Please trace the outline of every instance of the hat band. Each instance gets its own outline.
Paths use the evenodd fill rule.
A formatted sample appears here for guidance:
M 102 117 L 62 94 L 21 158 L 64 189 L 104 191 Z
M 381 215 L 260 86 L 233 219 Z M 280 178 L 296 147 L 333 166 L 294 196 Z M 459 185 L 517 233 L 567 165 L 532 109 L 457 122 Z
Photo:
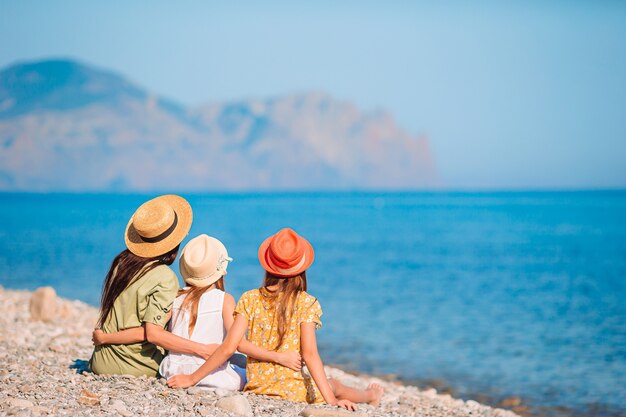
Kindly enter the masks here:
M 193 277 L 189 276 L 185 278 L 186 283 L 187 282 L 189 281 L 196 282 L 200 283 L 200 282 L 212 279 L 217 273 L 217 271 L 214 272 L 204 277 Z M 222 274 L 222 275 L 223 276 L 225 273 Z
M 216 265 L 216 270 L 207 275 L 199 277 L 189 276 L 183 277 L 186 282 L 190 281 L 200 283 L 204 281 L 212 279 L 216 274 L 220 274 L 221 277 L 227 274 L 227 270 L 228 262 L 234 261 L 231 257 L 220 255 L 217 266 Z M 183 262 L 182 265 L 188 275 L 189 273 L 188 269 Z
M 301 260 L 298 264 L 291 268 L 284 269 L 284 268 L 277 267 L 270 259 L 270 262 L 275 270 L 280 273 L 286 275 L 297 272 L 305 264 L 306 258 L 306 254 L 303 254 Z
M 175 230 L 177 225 L 178 219 L 177 213 L 174 210 L 174 219 L 172 224 L 169 228 L 159 235 L 155 237 L 150 238 L 139 235 L 142 240 L 147 243 L 156 243 L 163 240 L 169 236 Z

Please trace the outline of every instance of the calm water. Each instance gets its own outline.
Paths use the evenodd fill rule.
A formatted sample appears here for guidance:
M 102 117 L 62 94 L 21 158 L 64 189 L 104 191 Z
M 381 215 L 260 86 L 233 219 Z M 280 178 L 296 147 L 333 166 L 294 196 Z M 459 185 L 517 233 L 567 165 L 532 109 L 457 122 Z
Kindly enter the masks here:
M 235 260 L 229 268 L 226 288 L 236 296 L 260 283 L 263 274 L 256 259 L 256 249 L 264 237 L 287 225 L 309 238 L 316 250 L 316 260 L 309 274 L 309 291 L 319 298 L 324 310 L 324 325 L 319 334 L 322 356 L 329 362 L 368 372 L 397 374 L 406 379 L 442 379 L 461 395 L 484 393 L 494 396 L 521 395 L 537 406 L 568 406 L 584 414 L 619 415 L 626 413 L 626 192 L 569 193 L 293 194 L 188 195 L 195 217 L 190 236 L 205 233 L 221 238 Z M 114 255 L 123 249 L 123 231 L 130 214 L 148 196 L 82 195 L 0 195 L 0 284 L 6 287 L 31 289 L 50 284 L 63 296 L 97 304 L 102 280 Z

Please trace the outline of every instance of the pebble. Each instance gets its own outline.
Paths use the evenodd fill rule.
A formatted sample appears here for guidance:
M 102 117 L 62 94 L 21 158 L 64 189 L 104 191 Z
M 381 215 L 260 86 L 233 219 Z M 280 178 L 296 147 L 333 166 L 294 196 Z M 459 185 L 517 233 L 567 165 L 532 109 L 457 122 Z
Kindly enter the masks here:
M 52 322 L 56 318 L 57 308 L 57 298 L 56 291 L 51 287 L 41 287 L 34 291 L 30 299 L 29 308 L 31 320 L 36 321 Z
M 87 390 L 82 390 L 79 397 L 78 401 L 79 403 L 84 405 L 93 406 L 100 405 L 100 399 L 97 394 Z
M 412 386 L 404 386 L 365 375 L 355 376 L 331 367 L 326 367 L 327 375 L 351 386 L 364 388 L 373 381 L 381 384 L 386 390 L 380 406 L 360 405 L 356 414 L 330 406 L 312 406 L 280 400 L 272 397 L 237 393 L 223 389 L 206 390 L 194 387 L 183 390 L 169 389 L 164 378 L 135 377 L 128 375 L 94 375 L 69 367 L 78 359 L 86 362 L 92 354 L 91 334 L 97 318 L 97 309 L 80 302 L 55 299 L 56 305 L 69 306 L 64 312 L 69 317 L 50 322 L 31 320 L 30 307 L 33 293 L 3 289 L 0 293 L 0 305 L 4 306 L 0 320 L 0 415 L 33 416 L 117 416 L 128 417 L 137 415 L 166 417 L 173 416 L 229 417 L 242 416 L 292 417 L 296 416 L 325 417 L 363 416 L 372 417 L 386 416 L 393 417 L 413 416 L 430 417 L 516 417 L 512 411 L 491 408 L 474 401 L 466 402 L 438 394 L 436 390 L 421 390 Z M 514 405 L 517 401 L 510 399 L 507 404 Z
M 116 411 L 122 416 L 125 417 L 132 417 L 134 414 L 130 411 L 126 409 L 120 409 Z
M 126 409 L 126 405 L 123 401 L 119 400 L 114 400 L 110 405 L 111 408 L 115 410 L 124 409 Z
M 114 411 L 115 411 L 124 417 L 129 417 L 133 415 L 133 413 L 128 410 L 125 403 L 123 401 L 119 400 L 115 400 L 110 404 L 109 408 Z
M 216 395 L 219 397 L 224 397 L 229 395 L 232 394 L 232 391 L 231 391 L 224 389 L 219 388 L 214 390 L 215 395 Z
M 253 416 L 252 408 L 248 400 L 240 394 L 230 396 L 221 398 L 217 401 L 216 406 L 222 409 L 236 414 L 242 416 L 249 417 Z
M 199 408 L 197 411 L 200 416 L 205 417 L 209 416 L 213 414 L 213 411 L 206 408 Z
M 27 393 L 33 390 L 31 386 L 27 384 L 22 384 L 24 385 L 19 386 L 18 390 L 23 393 Z
M 30 408 L 34 407 L 34 406 L 33 402 L 24 399 L 18 398 L 10 398 L 5 402 L 8 406 L 8 408 Z
M 205 390 L 199 387 L 193 386 L 194 387 L 189 387 L 186 391 L 188 395 L 196 395 L 201 394 L 206 391 Z
M 34 406 L 31 410 L 34 416 L 35 415 L 46 414 L 50 414 L 50 410 L 48 408 L 40 406 Z

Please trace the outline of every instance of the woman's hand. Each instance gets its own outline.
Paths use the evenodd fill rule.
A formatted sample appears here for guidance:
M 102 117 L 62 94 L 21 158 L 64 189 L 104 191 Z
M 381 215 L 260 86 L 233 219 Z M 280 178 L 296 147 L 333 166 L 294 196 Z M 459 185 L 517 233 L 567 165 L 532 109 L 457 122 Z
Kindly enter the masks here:
M 283 352 L 277 352 L 276 361 L 279 364 L 283 366 L 291 369 L 295 371 L 300 371 L 302 367 L 302 359 L 300 353 L 291 351 L 287 351 Z
M 186 388 L 195 385 L 195 383 L 193 380 L 192 375 L 181 374 L 175 375 L 167 380 L 167 385 L 171 388 Z
M 201 357 L 205 360 L 207 360 L 215 351 L 220 345 L 218 344 L 203 344 L 201 349 L 197 352 L 197 355 Z
M 105 336 L 106 334 L 100 329 L 94 329 L 93 333 L 92 334 L 92 341 L 94 346 L 99 346 L 103 344 L 107 344 L 105 342 Z
M 349 411 L 355 411 L 358 409 L 357 408 L 356 404 L 348 400 L 338 400 L 335 405 L 341 408 L 343 408 Z

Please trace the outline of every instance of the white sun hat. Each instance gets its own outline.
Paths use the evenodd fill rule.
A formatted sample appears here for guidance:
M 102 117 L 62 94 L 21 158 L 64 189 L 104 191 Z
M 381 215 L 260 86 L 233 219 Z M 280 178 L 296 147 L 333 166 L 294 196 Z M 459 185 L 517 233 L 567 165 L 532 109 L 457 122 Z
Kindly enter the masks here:
M 190 240 L 185 246 L 182 251 L 179 263 L 181 275 L 186 283 L 191 286 L 200 287 L 206 287 L 216 282 L 223 276 L 227 274 L 228 263 L 233 260 L 228 255 L 226 248 L 218 239 L 202 234 Z

